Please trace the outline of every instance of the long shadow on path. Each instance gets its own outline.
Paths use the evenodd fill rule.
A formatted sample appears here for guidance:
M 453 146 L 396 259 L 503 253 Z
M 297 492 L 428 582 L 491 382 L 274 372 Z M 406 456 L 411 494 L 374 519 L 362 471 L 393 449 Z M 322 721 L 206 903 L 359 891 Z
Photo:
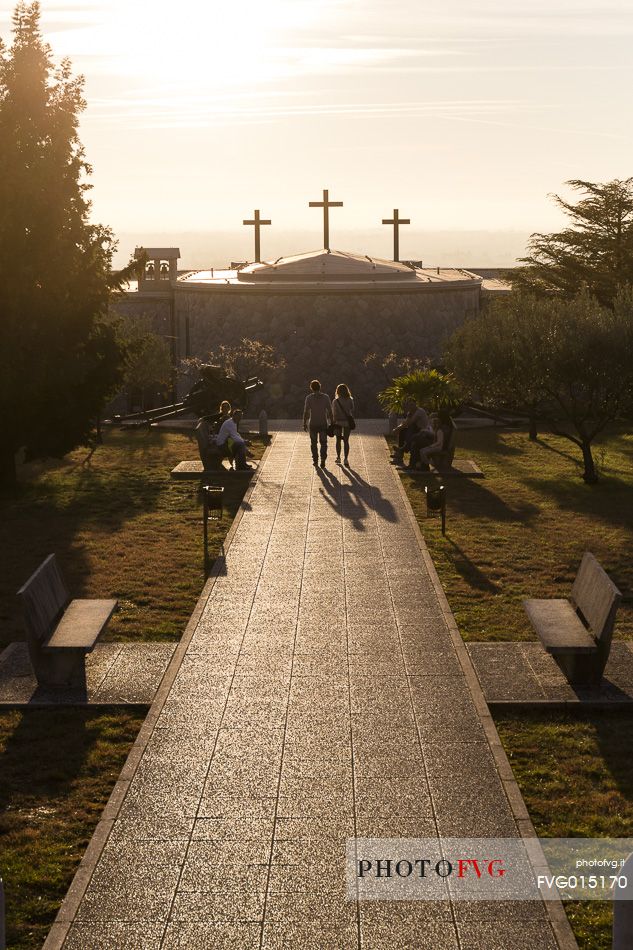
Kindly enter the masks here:
M 345 518 L 351 521 L 356 530 L 362 531 L 366 529 L 365 523 L 371 512 L 389 523 L 395 523 L 397 519 L 396 512 L 391 502 L 382 496 L 380 489 L 372 485 L 351 469 L 346 469 L 345 473 L 349 476 L 350 482 L 345 481 L 329 470 L 318 468 L 318 474 L 322 483 L 321 492 L 328 503 Z

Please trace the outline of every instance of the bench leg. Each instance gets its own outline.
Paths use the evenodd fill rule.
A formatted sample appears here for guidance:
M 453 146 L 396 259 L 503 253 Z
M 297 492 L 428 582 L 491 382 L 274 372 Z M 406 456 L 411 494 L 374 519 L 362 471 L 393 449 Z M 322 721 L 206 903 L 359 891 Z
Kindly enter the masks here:
M 216 472 L 224 471 L 223 462 L 223 458 L 231 458 L 227 453 L 217 450 L 217 451 L 208 450 L 201 454 L 201 459 L 205 471 Z
M 81 649 L 64 648 L 47 653 L 42 653 L 37 660 L 33 665 L 38 684 L 50 688 L 62 689 L 67 688 L 86 688 L 85 651 Z
M 569 682 L 574 685 L 599 685 L 602 679 L 603 663 L 595 656 L 579 654 L 554 654 L 554 658 Z
M 215 473 L 224 471 L 223 460 L 223 456 L 218 455 L 214 455 L 208 459 L 208 462 L 205 466 L 205 472 L 210 472 Z

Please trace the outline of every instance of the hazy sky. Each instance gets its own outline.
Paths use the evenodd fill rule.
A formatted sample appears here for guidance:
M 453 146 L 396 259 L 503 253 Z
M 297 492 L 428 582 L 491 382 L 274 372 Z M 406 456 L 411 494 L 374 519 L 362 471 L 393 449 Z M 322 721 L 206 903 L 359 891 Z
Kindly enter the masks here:
M 630 92 L 633 87 L 633 3 L 629 0 L 453 0 L 269 0 L 179 0 L 42 0 L 43 28 L 57 56 L 70 55 L 76 70 L 85 73 L 88 108 L 82 120 L 82 137 L 94 170 L 94 217 L 125 234 L 216 232 L 235 237 L 224 257 L 240 258 L 250 246 L 250 230 L 240 224 L 257 206 L 274 224 L 263 232 L 263 254 L 307 250 L 321 245 L 321 215 L 307 206 L 325 188 L 345 206 L 331 213 L 332 246 L 390 256 L 390 229 L 379 224 L 396 207 L 413 222 L 401 232 L 401 257 L 423 257 L 425 233 L 455 231 L 527 232 L 556 228 L 562 220 L 547 196 L 570 177 L 601 181 L 633 174 Z M 8 40 L 12 1 L 0 0 L 0 34 Z

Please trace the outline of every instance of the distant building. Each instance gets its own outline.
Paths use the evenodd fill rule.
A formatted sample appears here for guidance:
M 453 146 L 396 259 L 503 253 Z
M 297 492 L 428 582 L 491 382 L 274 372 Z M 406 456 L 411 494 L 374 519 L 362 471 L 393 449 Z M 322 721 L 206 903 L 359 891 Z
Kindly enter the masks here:
M 145 249 L 147 261 L 143 276 L 115 306 L 120 311 L 152 316 L 156 329 L 170 339 L 175 362 L 190 356 L 203 358 L 220 344 L 234 344 L 246 336 L 273 345 L 288 364 L 267 395 L 268 412 L 278 416 L 299 414 L 306 381 L 319 374 L 326 390 L 331 390 L 342 380 L 349 384 L 363 413 L 376 414 L 375 392 L 384 386 L 384 378 L 374 377 L 362 361 L 370 353 L 439 358 L 444 341 L 463 321 L 479 311 L 483 296 L 507 292 L 508 288 L 502 281 L 459 268 L 423 268 L 420 261 L 394 262 L 346 252 L 321 250 L 261 263 L 234 266 L 228 269 L 177 272 L 178 248 Z

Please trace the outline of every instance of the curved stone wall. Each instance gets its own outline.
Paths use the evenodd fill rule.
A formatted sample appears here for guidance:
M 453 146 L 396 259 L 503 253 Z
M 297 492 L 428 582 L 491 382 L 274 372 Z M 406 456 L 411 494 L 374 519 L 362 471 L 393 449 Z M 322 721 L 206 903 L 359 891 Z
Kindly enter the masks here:
M 354 394 L 359 415 L 375 415 L 379 409 L 375 395 L 386 384 L 380 372 L 367 370 L 362 361 L 373 351 L 385 356 L 390 352 L 419 357 L 440 357 L 443 342 L 464 319 L 478 309 L 479 287 L 460 290 L 428 293 L 389 293 L 385 292 L 300 294 L 212 294 L 178 290 L 176 310 L 182 347 L 188 329 L 190 355 L 202 356 L 220 343 L 234 344 L 244 337 L 254 338 L 274 346 L 288 365 L 258 398 L 264 402 L 271 418 L 300 415 L 309 380 L 318 375 L 325 390 L 331 393 L 339 382 L 346 382 Z
M 202 358 L 220 344 L 235 344 L 244 336 L 260 340 L 275 347 L 288 365 L 256 396 L 248 411 L 258 411 L 264 406 L 271 418 L 300 417 L 310 378 L 318 376 L 326 392 L 332 393 L 339 382 L 346 382 L 354 394 L 358 416 L 376 416 L 380 411 L 375 394 L 387 384 L 379 369 L 366 369 L 362 360 L 373 351 L 383 356 L 392 352 L 422 358 L 440 357 L 443 343 L 463 320 L 479 310 L 479 284 L 449 289 L 442 285 L 409 292 L 384 289 L 341 293 L 327 291 L 306 293 L 244 292 L 231 288 L 218 293 L 212 289 L 178 286 L 175 292 L 175 310 L 178 357 L 195 356 Z M 116 304 L 116 310 L 148 314 L 155 308 L 157 332 L 165 332 L 169 303 L 143 295 L 130 295 Z

